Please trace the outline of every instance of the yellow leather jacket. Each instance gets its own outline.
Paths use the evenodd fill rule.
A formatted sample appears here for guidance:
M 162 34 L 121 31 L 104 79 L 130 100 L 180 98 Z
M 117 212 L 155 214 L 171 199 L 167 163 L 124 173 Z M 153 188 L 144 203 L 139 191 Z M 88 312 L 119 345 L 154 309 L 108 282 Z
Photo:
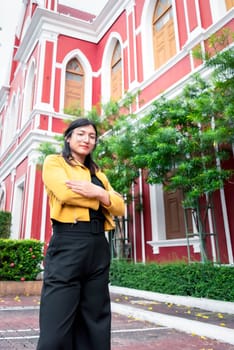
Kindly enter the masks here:
M 70 166 L 61 155 L 50 155 L 46 157 L 43 165 L 42 178 L 49 198 L 50 214 L 51 219 L 66 223 L 73 223 L 79 221 L 90 221 L 89 214 L 89 208 L 97 210 L 99 206 L 99 201 L 94 198 L 87 198 L 74 192 L 66 186 L 65 181 L 70 180 L 82 180 L 91 181 L 90 170 L 82 164 L 78 162 L 73 166 Z M 115 227 L 113 219 L 113 216 L 124 216 L 124 201 L 121 195 L 113 190 L 107 178 L 103 172 L 97 170 L 96 176 L 100 179 L 109 195 L 111 204 L 107 206 L 102 205 L 104 215 L 106 219 L 105 224 L 105 230 L 110 230 Z

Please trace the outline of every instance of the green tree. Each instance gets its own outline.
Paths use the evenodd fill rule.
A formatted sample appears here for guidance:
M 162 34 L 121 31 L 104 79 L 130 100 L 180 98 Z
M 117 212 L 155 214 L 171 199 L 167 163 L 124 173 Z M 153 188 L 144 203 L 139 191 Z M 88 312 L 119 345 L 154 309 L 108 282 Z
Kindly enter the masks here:
M 135 153 L 135 140 L 133 123 L 136 122 L 137 116 L 133 113 L 131 113 L 131 108 L 139 94 L 139 91 L 136 95 L 126 94 L 125 98 L 120 103 L 111 101 L 103 106 L 104 113 L 101 126 L 105 131 L 99 139 L 95 153 L 95 158 L 102 169 L 104 169 L 115 190 L 129 197 L 130 192 L 129 191 L 131 185 L 139 175 L 139 170 L 133 162 L 133 156 Z
M 183 208 L 192 208 L 195 215 L 195 220 L 200 238 L 202 261 L 207 260 L 205 223 L 202 219 L 201 202 L 204 207 L 204 201 L 207 208 L 212 208 L 212 196 L 215 191 L 223 187 L 224 181 L 229 179 L 233 174 L 233 169 L 229 169 L 225 166 L 225 162 L 232 154 L 231 144 L 233 143 L 234 131 L 233 127 L 234 105 L 234 49 L 230 48 L 206 58 L 205 65 L 213 69 L 213 73 L 209 81 L 202 79 L 199 75 L 195 75 L 192 82 L 185 87 L 181 95 L 174 99 L 168 100 L 163 97 L 154 102 L 150 113 L 141 120 L 141 127 L 137 130 L 135 142 L 135 153 L 133 161 L 134 165 L 148 170 L 148 182 L 152 184 L 157 183 L 163 183 L 165 190 L 182 190 L 184 197 Z
M 204 236 L 205 230 L 201 217 L 200 203 L 202 199 L 209 206 L 212 201 L 212 196 L 215 191 L 223 187 L 225 181 L 233 175 L 233 169 L 228 169 L 225 165 L 226 160 L 230 158 L 231 152 L 230 146 L 233 142 L 234 136 L 234 49 L 230 46 L 219 52 L 215 49 L 218 43 L 233 36 L 229 33 L 220 38 L 212 39 L 210 45 L 214 48 L 212 55 L 203 57 L 205 66 L 212 69 L 213 73 L 208 80 L 202 79 L 200 75 L 195 75 L 190 83 L 186 85 L 181 95 L 176 98 L 169 100 L 164 97 L 159 98 L 152 104 L 150 113 L 141 118 L 132 113 L 135 101 L 140 98 L 140 92 L 134 96 L 127 94 L 121 102 L 111 101 L 103 107 L 103 115 L 99 116 L 95 108 L 87 116 L 98 123 L 100 137 L 95 154 L 98 163 L 106 172 L 114 188 L 123 194 L 129 194 L 130 186 L 138 176 L 138 169 L 144 169 L 147 176 L 147 181 L 152 184 L 160 183 L 164 185 L 165 190 L 182 190 L 184 197 L 183 204 L 185 208 L 191 208 L 195 209 L 197 228 L 200 235 L 203 262 L 207 259 L 207 255 Z
M 193 206 L 201 196 L 207 193 L 212 193 L 223 185 L 223 181 L 230 177 L 231 171 L 226 169 L 222 169 L 218 164 L 222 161 L 229 158 L 229 153 L 221 144 L 229 142 L 230 138 L 229 130 L 220 120 L 220 111 L 216 109 L 216 104 L 213 99 L 213 92 L 211 86 L 197 75 L 192 83 L 187 85 L 180 96 L 171 100 L 167 100 L 162 98 L 154 102 L 151 113 L 142 119 L 142 127 L 137 133 L 137 138 L 135 141 L 135 149 L 134 164 L 139 167 L 148 169 L 148 183 L 163 183 L 166 189 L 171 190 L 182 189 L 184 193 L 184 204 L 187 206 Z
M 174 99 L 169 100 L 164 97 L 158 99 L 152 105 L 151 112 L 141 119 L 136 120 L 135 116 L 126 113 L 125 119 L 118 118 L 119 129 L 113 128 L 110 136 L 103 139 L 99 149 L 100 158 L 104 156 L 103 166 L 108 169 L 109 175 L 115 184 L 123 190 L 129 191 L 128 184 L 138 176 L 137 169 L 145 169 L 147 174 L 147 181 L 152 184 L 159 183 L 164 185 L 164 190 L 182 190 L 184 197 L 183 205 L 185 209 L 189 208 L 193 210 L 201 245 L 201 257 L 204 262 L 207 258 L 205 223 L 202 217 L 202 211 L 201 204 L 207 208 L 212 208 L 212 198 L 215 191 L 223 187 L 225 181 L 233 175 L 233 169 L 225 168 L 225 163 L 230 157 L 232 153 L 230 145 L 233 141 L 234 132 L 233 127 L 233 106 L 234 52 L 232 47 L 205 57 L 205 65 L 214 71 L 208 80 L 202 79 L 200 75 L 195 75 L 190 83 L 186 85 L 181 95 Z M 223 37 L 211 40 L 211 46 L 215 47 L 216 42 L 224 41 Z M 115 108 L 115 115 L 119 110 Z M 124 181 L 126 187 L 122 186 Z

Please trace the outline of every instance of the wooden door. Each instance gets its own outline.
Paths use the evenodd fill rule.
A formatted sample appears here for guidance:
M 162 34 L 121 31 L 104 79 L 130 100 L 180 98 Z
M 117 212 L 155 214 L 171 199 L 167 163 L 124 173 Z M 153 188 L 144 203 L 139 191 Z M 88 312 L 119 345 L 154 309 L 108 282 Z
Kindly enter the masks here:
M 72 59 L 68 64 L 66 70 L 65 96 L 64 107 L 68 109 L 72 108 L 76 108 L 83 109 L 84 107 L 84 75 L 83 70 L 77 59 Z
M 226 4 L 226 9 L 228 10 L 234 7 L 234 0 L 225 0 Z
M 158 1 L 155 10 L 153 18 L 153 44 L 154 50 L 155 68 L 158 68 L 166 62 L 173 56 L 175 55 L 176 51 L 175 39 L 174 26 L 173 15 L 171 1 Z
M 114 50 L 113 53 L 111 65 L 111 98 L 116 101 L 120 99 L 122 96 L 122 64 L 121 51 L 121 47 L 119 42 L 117 42 Z
M 182 191 L 178 190 L 176 191 L 164 191 L 164 201 L 165 217 L 166 235 L 166 239 L 171 239 L 186 238 L 186 228 L 185 223 L 184 210 L 182 204 L 183 198 Z M 188 228 L 189 232 L 192 232 L 192 218 L 191 213 L 187 211 Z

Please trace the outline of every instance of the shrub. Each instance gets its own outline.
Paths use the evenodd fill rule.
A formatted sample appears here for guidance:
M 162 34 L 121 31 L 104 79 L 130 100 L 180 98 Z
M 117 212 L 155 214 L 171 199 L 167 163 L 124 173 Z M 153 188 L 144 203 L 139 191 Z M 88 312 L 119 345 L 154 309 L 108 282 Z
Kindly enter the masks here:
M 113 285 L 144 290 L 161 293 L 176 295 L 197 297 L 228 301 L 234 301 L 234 268 L 229 266 L 218 266 L 211 263 L 204 263 L 206 264 L 196 263 L 188 264 L 184 262 L 159 264 L 155 263 L 149 263 L 145 264 L 128 262 L 119 260 L 113 260 L 111 264 L 110 275 L 110 281 Z
M 0 238 L 8 238 L 10 237 L 11 221 L 11 213 L 6 211 L 0 211 Z
M 0 280 L 10 281 L 14 281 L 35 280 L 37 276 L 42 270 L 41 266 L 44 257 L 43 252 L 43 244 L 39 241 L 31 239 L 25 240 L 0 239 Z

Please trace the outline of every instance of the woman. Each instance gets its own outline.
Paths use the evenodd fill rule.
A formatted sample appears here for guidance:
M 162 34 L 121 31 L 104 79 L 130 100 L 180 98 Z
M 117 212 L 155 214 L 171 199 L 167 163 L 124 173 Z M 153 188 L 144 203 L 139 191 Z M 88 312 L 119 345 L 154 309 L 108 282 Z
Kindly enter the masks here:
M 40 309 L 40 335 L 37 350 L 110 350 L 110 330 L 111 324 L 110 299 L 108 286 L 109 278 L 110 250 L 104 231 L 114 229 L 114 224 L 112 216 L 122 216 L 124 212 L 124 202 L 122 196 L 113 190 L 104 173 L 99 170 L 91 155 L 96 145 L 97 139 L 97 131 L 95 126 L 89 119 L 79 118 L 71 123 L 64 134 L 64 147 L 61 155 L 50 155 L 46 157 L 43 167 L 43 181 L 48 194 L 50 207 L 50 215 L 53 227 L 53 232 L 45 259 L 45 267 Z

